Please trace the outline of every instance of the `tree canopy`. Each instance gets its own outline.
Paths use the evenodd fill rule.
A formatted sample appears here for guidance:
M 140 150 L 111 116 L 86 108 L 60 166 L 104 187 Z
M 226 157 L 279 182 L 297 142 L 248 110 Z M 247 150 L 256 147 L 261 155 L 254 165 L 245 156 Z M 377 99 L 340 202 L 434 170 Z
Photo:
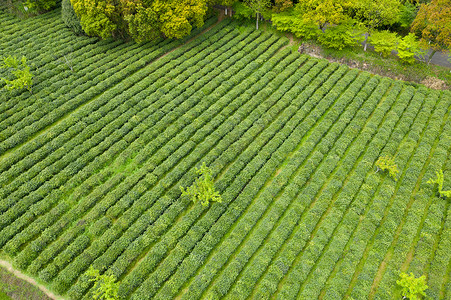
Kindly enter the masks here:
M 432 0 L 430 3 L 421 5 L 417 15 L 412 25 L 411 30 L 419 36 L 424 45 L 429 47 L 436 51 L 444 49 L 451 49 L 451 0 Z
M 180 38 L 189 34 L 194 26 L 199 27 L 203 25 L 204 20 L 207 10 L 207 0 L 135 0 L 71 0 L 75 11 L 79 17 L 83 29 L 88 35 L 97 36 L 104 38 L 127 35 L 139 42 L 153 39 L 160 35 L 170 38 Z

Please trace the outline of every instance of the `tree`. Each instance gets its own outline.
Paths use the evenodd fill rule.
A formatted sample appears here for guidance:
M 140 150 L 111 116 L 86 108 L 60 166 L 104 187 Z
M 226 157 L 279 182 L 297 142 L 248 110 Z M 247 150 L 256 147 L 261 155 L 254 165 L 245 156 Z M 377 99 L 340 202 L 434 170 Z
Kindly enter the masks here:
M 3 61 L 0 65 L 0 69 L 2 68 L 10 70 L 11 74 L 15 77 L 14 79 L 0 78 L 0 80 L 5 82 L 5 88 L 9 90 L 26 88 L 32 94 L 33 75 L 30 71 L 30 69 L 26 62 L 26 58 L 24 55 L 20 60 L 15 56 L 9 56 L 4 58 L 3 57 Z
M 394 24 L 398 19 L 400 7 L 400 0 L 358 0 L 353 3 L 353 9 L 354 9 L 356 18 L 367 28 L 368 32 L 369 33 L 365 36 L 364 47 L 365 52 L 367 48 L 367 41 L 368 37 L 374 29 L 380 26 Z
M 451 48 L 451 0 L 432 0 L 430 3 L 422 4 L 413 23 L 412 24 L 411 31 L 420 37 L 420 41 L 425 47 L 432 48 L 432 51 L 428 58 L 428 63 L 429 63 L 433 55 L 438 51 Z
M 324 32 L 325 26 L 328 24 L 338 24 L 347 18 L 344 12 L 345 8 L 349 6 L 349 2 L 345 0 L 307 0 L 299 2 L 296 7 L 296 11 L 300 12 L 306 20 L 310 21 L 315 24 Z
M 270 0 L 246 0 L 244 1 L 247 6 L 252 9 L 252 10 L 256 15 L 256 29 L 258 29 L 258 20 L 260 16 L 260 15 L 263 11 L 264 10 L 270 6 L 271 2 Z
M 399 40 L 397 34 L 386 30 L 384 31 L 377 31 L 372 34 L 369 38 L 369 42 L 374 46 L 374 50 L 379 53 L 384 57 L 388 57 L 394 49 L 395 50 L 396 50 L 398 43 Z
M 77 34 L 83 34 L 83 31 L 79 20 L 70 2 L 70 0 L 62 0 L 62 4 L 61 14 L 63 22 L 65 23 L 67 27 L 68 27 Z
M 411 33 L 406 36 L 400 40 L 397 48 L 398 54 L 398 56 L 403 63 L 412 64 L 415 62 L 415 56 L 422 56 L 426 53 L 421 49 L 419 41 L 418 41 L 413 33 Z
M 183 196 L 189 196 L 196 204 L 200 199 L 202 206 L 208 206 L 210 200 L 221 203 L 222 201 L 220 194 L 215 190 L 214 185 L 211 168 L 210 170 L 204 162 L 200 169 L 195 168 L 196 172 L 199 176 L 195 181 L 192 186 L 188 187 L 187 189 L 180 187 Z
M 80 18 L 80 22 L 84 31 L 89 35 L 94 36 L 99 36 L 105 39 L 111 37 L 122 37 L 129 36 L 138 42 L 151 40 L 161 36 L 169 38 L 180 38 L 189 34 L 194 26 L 199 27 L 203 25 L 207 10 L 207 0 L 152 0 L 148 1 L 140 0 L 71 0 L 76 13 Z
M 274 12 L 279 13 L 284 11 L 292 7 L 293 5 L 293 1 L 291 0 L 275 0 L 275 2 L 273 8 Z
M 353 26 L 352 22 L 346 22 L 336 26 L 331 26 L 327 28 L 324 32 L 320 32 L 318 36 L 318 42 L 324 46 L 330 48 L 338 49 L 341 50 L 346 47 L 354 46 L 362 41 L 362 32 L 357 26 Z
M 402 293 L 403 299 L 407 298 L 411 300 L 415 300 L 420 299 L 421 296 L 426 296 L 425 291 L 428 287 L 426 283 L 426 278 L 424 275 L 418 278 L 416 278 L 411 272 L 408 276 L 405 272 L 400 274 L 401 279 L 396 281 L 398 285 L 402 286 Z
M 90 277 L 94 277 L 88 280 L 94 282 L 94 288 L 93 299 L 104 300 L 115 300 L 119 299 L 118 295 L 118 291 L 119 285 L 116 281 L 115 275 L 108 275 L 104 274 L 100 275 L 99 270 L 93 268 L 92 264 L 86 273 Z

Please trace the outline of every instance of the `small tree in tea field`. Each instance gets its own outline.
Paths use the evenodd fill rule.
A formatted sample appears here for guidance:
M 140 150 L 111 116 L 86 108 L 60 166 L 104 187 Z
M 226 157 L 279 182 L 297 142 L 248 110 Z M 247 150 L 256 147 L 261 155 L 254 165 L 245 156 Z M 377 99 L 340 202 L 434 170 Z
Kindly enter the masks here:
M 396 181 L 397 181 L 397 175 L 399 172 L 399 170 L 397 166 L 394 161 L 394 159 L 387 156 L 382 156 L 384 157 L 379 157 L 379 158 L 376 163 L 377 170 L 375 171 L 377 172 L 381 170 L 383 171 L 388 170 L 390 176 Z
M 0 68 L 9 69 L 12 74 L 15 78 L 10 80 L 6 78 L 0 78 L 0 79 L 6 83 L 5 88 L 9 90 L 19 89 L 26 88 L 32 94 L 33 75 L 30 71 L 30 69 L 26 62 L 26 58 L 24 55 L 20 60 L 15 56 L 9 56 L 2 59 L 2 62 L 0 62 Z
M 212 175 L 212 171 L 203 163 L 200 169 L 196 168 L 195 167 L 196 173 L 200 175 L 190 187 L 186 188 L 181 187 L 182 196 L 190 196 L 194 203 L 198 202 L 200 199 L 202 206 L 208 206 L 210 200 L 221 203 L 222 201 L 220 194 L 216 191 L 215 191 L 213 179 Z
M 402 287 L 402 293 L 403 299 L 407 299 L 414 300 L 420 299 L 421 296 L 426 296 L 425 291 L 428 287 L 426 284 L 426 278 L 424 275 L 416 279 L 412 273 L 409 275 L 404 272 L 400 274 L 401 279 L 397 280 L 397 284 Z
M 118 291 L 119 285 L 116 281 L 115 275 L 105 275 L 107 274 L 100 275 L 99 270 L 94 269 L 91 265 L 86 274 L 91 277 L 94 277 L 89 280 L 95 282 L 94 286 L 93 299 L 102 300 L 115 300 L 119 299 L 118 295 Z

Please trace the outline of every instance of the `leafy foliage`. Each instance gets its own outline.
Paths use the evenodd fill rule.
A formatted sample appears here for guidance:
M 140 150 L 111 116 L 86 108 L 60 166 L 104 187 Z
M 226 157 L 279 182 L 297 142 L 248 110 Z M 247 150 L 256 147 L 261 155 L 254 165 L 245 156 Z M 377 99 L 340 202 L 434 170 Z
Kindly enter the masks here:
M 397 181 L 397 176 L 399 172 L 399 170 L 393 158 L 391 158 L 387 156 L 382 156 L 384 157 L 379 157 L 379 158 L 376 162 L 377 172 L 380 170 L 384 171 L 388 170 L 390 176 L 396 181 Z
M 70 0 L 62 0 L 62 5 L 61 14 L 63 22 L 65 23 L 67 27 L 68 27 L 77 34 L 81 34 L 84 33 L 80 23 L 80 21 L 74 10 Z
M 162 35 L 168 38 L 181 38 L 189 34 L 194 26 L 199 27 L 203 26 L 205 16 L 207 11 L 207 1 L 184 0 L 180 1 L 139 1 L 123 0 L 118 3 L 112 0 L 72 0 L 73 7 L 80 20 L 83 29 L 88 35 L 99 36 L 104 39 L 109 37 L 113 37 L 129 35 L 137 42 L 141 42 L 154 39 L 159 36 Z
M 316 25 L 303 19 L 299 17 L 293 16 L 277 15 L 273 15 L 271 19 L 274 26 L 280 31 L 285 32 L 289 32 L 293 33 L 296 37 L 309 40 L 309 39 L 313 39 L 319 36 L 321 32 Z
M 94 277 L 88 280 L 94 282 L 94 286 L 93 299 L 104 300 L 114 300 L 119 299 L 118 295 L 118 291 L 119 285 L 116 281 L 115 275 L 108 275 L 104 274 L 100 275 L 99 270 L 93 268 L 92 264 L 86 273 L 90 277 Z
M 323 45 L 329 48 L 340 49 L 340 50 L 344 48 L 354 46 L 362 40 L 362 31 L 357 29 L 356 27 L 353 27 L 351 23 L 345 23 L 335 26 L 331 26 L 327 28 L 324 32 L 320 33 L 318 37 L 318 41 Z
M 326 24 L 338 24 L 346 18 L 344 13 L 344 9 L 349 3 L 345 0 L 308 0 L 299 2 L 296 6 L 296 10 L 308 21 L 313 23 L 317 25 L 322 29 L 324 29 Z
M 355 0 L 352 5 L 355 12 L 356 18 L 362 22 L 371 32 L 373 29 L 383 25 L 390 25 L 394 23 L 398 20 L 399 11 L 400 7 L 400 0 L 381 0 L 377 1 L 371 0 Z
M 200 200 L 203 206 L 208 206 L 210 200 L 212 201 L 221 203 L 222 201 L 220 194 L 215 190 L 212 175 L 212 171 L 203 163 L 200 169 L 195 169 L 197 174 L 199 174 L 199 176 L 191 186 L 186 189 L 180 187 L 182 192 L 182 196 L 190 196 L 195 204 Z
M 404 272 L 400 274 L 401 279 L 396 281 L 398 285 L 402 287 L 402 293 L 403 297 L 411 300 L 415 300 L 420 299 L 421 295 L 425 297 L 425 291 L 428 287 L 426 283 L 426 278 L 424 275 L 416 279 L 412 273 L 409 275 Z
M 8 69 L 14 75 L 15 79 L 0 78 L 0 79 L 6 83 L 5 88 L 9 90 L 20 89 L 26 88 L 30 93 L 32 92 L 33 76 L 27 63 L 26 57 L 24 55 L 20 60 L 15 56 L 10 56 L 3 58 L 3 62 L 0 64 L 0 68 Z
M 254 13 L 252 9 L 246 5 L 238 1 L 233 4 L 233 9 L 235 13 L 234 12 L 233 18 L 237 19 L 238 20 L 250 19 L 254 17 Z
M 440 197 L 446 198 L 444 197 L 451 198 L 451 190 L 447 191 L 445 191 L 443 190 L 444 178 L 443 170 L 441 169 L 437 172 L 436 173 L 436 179 L 432 179 L 432 177 L 427 183 L 433 184 L 437 184 L 438 186 L 438 190 Z
M 451 0 L 432 0 L 430 3 L 422 4 L 413 23 L 412 24 L 411 31 L 421 37 L 423 44 L 435 50 L 450 49 L 451 47 Z
M 256 29 L 258 29 L 258 22 L 259 18 L 263 11 L 270 7 L 271 3 L 271 1 L 269 0 L 244 0 L 244 3 L 253 11 L 256 16 Z
M 56 6 L 57 2 L 56 0 L 25 0 L 27 1 L 23 4 L 25 5 L 30 9 L 39 12 L 43 12 L 48 11 Z
M 405 28 L 409 28 L 416 16 L 417 10 L 417 6 L 408 1 L 406 1 L 400 8 L 399 21 L 400 25 Z
M 368 39 L 370 43 L 374 46 L 374 50 L 379 53 L 384 57 L 388 57 L 394 49 L 395 50 L 396 50 L 398 42 L 398 37 L 396 34 L 386 30 L 384 31 L 378 31 L 373 33 Z
M 399 43 L 397 48 L 398 54 L 398 56 L 402 62 L 409 64 L 413 64 L 416 60 L 415 61 L 415 56 L 420 56 L 420 57 L 425 55 L 425 51 L 421 49 L 419 41 L 418 41 L 413 33 L 411 33 L 399 40 Z
M 293 1 L 291 0 L 275 0 L 275 3 L 273 7 L 274 12 L 279 13 L 284 11 L 292 7 L 293 7 Z

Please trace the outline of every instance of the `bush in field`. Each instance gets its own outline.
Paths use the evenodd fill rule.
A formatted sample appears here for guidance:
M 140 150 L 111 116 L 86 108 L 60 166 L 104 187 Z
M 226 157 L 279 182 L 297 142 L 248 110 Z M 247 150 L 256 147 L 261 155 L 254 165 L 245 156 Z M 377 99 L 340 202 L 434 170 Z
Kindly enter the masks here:
M 70 0 L 62 0 L 62 8 L 61 12 L 63 21 L 66 25 L 68 27 L 77 34 L 82 34 L 84 33 L 81 26 L 80 21 L 74 10 Z
M 444 175 L 442 170 L 440 169 L 436 174 L 437 178 L 436 179 L 432 179 L 432 177 L 427 183 L 433 184 L 437 184 L 438 186 L 438 190 L 440 197 L 446 198 L 444 197 L 451 198 L 451 190 L 447 191 L 444 191 L 443 189 L 444 179 Z
M 181 186 L 182 196 L 187 196 L 191 197 L 194 203 L 198 202 L 200 199 L 202 206 L 208 206 L 210 200 L 217 202 L 222 202 L 220 194 L 215 190 L 212 175 L 212 171 L 203 163 L 200 169 L 195 168 L 196 173 L 200 175 L 193 184 L 193 185 L 185 189 Z
M 399 170 L 397 166 L 394 161 L 394 159 L 387 156 L 383 156 L 385 157 L 379 157 L 379 158 L 376 163 L 377 170 L 375 171 L 377 172 L 381 170 L 383 171 L 388 170 L 390 176 L 396 181 L 397 179 L 397 175 L 399 172 Z
M 26 62 L 26 58 L 24 55 L 20 60 L 15 56 L 10 56 L 3 58 L 3 62 L 0 63 L 0 68 L 9 69 L 11 73 L 15 77 L 14 79 L 0 78 L 0 79 L 6 83 L 5 88 L 9 90 L 28 88 L 26 89 L 31 93 L 32 91 L 32 86 L 33 82 L 32 80 L 33 76 L 31 72 L 29 67 Z
M 106 300 L 114 300 L 118 299 L 118 289 L 119 285 L 116 281 L 116 278 L 112 275 L 100 275 L 99 271 L 90 266 L 87 272 L 87 276 L 93 277 L 89 280 L 94 282 L 94 288 L 93 299 Z
M 424 275 L 416 279 L 412 273 L 409 275 L 405 273 L 400 274 L 401 279 L 397 280 L 397 284 L 402 287 L 402 291 L 403 299 L 407 299 L 413 300 L 420 299 L 420 295 L 425 296 L 425 291 L 428 287 L 426 284 L 426 278 Z

